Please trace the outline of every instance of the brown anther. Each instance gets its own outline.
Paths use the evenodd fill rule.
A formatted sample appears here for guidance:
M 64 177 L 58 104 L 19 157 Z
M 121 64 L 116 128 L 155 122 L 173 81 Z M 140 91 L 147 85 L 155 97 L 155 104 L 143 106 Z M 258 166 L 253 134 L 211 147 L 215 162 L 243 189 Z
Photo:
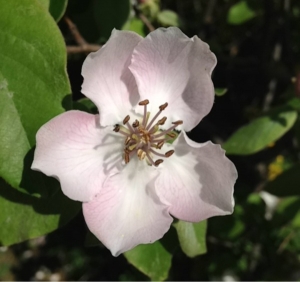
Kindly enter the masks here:
M 161 159 L 159 159 L 155 161 L 154 164 L 156 167 L 160 165 L 158 164 L 160 164 L 164 161 Z
M 139 121 L 138 120 L 134 120 L 136 121 L 131 125 L 135 128 L 139 126 Z
M 124 118 L 123 122 L 124 126 L 130 119 L 130 116 L 128 115 Z
M 125 150 L 124 159 L 126 164 L 130 162 L 129 161 L 130 159 L 129 160 L 129 155 Z
M 171 132 L 166 134 L 168 135 L 166 136 L 172 137 L 170 138 L 175 138 L 177 135 L 175 133 Z
M 145 99 L 147 100 L 144 100 L 140 102 L 139 101 L 139 105 L 144 106 L 148 104 L 149 104 L 149 100 Z
M 113 131 L 118 132 L 119 132 L 120 128 L 120 125 L 116 124 L 113 130 Z
M 131 140 L 132 139 L 128 136 L 125 140 L 125 145 L 128 145 Z
M 167 117 L 164 117 L 158 121 L 157 124 L 160 125 L 164 125 L 164 124 L 167 119 Z
M 164 144 L 164 141 L 159 141 L 161 142 L 157 143 L 157 148 L 160 149 L 161 149 Z
M 166 158 L 167 157 L 170 157 L 172 155 L 174 155 L 172 154 L 176 151 L 173 150 L 171 150 L 165 153 Z
M 160 111 L 163 111 L 168 105 L 167 101 L 166 103 L 160 106 L 159 107 Z
M 143 160 L 145 158 L 146 154 L 146 152 L 141 149 L 138 149 L 137 154 L 138 158 L 141 160 Z
M 175 125 L 179 125 L 183 124 L 183 121 L 182 120 L 179 120 L 177 121 L 171 123 Z

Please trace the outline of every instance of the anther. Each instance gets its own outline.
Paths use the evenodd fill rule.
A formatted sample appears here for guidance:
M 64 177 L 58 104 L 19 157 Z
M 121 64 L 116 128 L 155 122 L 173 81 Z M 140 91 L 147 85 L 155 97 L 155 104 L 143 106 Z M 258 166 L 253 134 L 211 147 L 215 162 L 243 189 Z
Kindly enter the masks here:
M 175 133 L 171 132 L 166 134 L 168 135 L 166 136 L 172 137 L 170 138 L 175 138 L 177 135 Z
M 157 144 L 157 148 L 160 149 L 161 149 L 164 144 L 164 141 L 161 141 Z
M 148 104 L 149 104 L 149 100 L 145 99 L 147 100 L 144 100 L 140 102 L 139 101 L 139 105 L 144 106 Z
M 131 140 L 132 139 L 128 136 L 125 140 L 125 145 L 128 145 Z
M 118 132 L 119 132 L 120 128 L 120 125 L 116 124 L 113 130 L 113 131 Z
M 123 122 L 124 126 L 130 119 L 130 116 L 128 115 L 124 118 Z
M 138 149 L 137 154 L 138 158 L 141 160 L 143 160 L 145 158 L 146 154 L 146 152 L 141 149 Z
M 177 121 L 171 123 L 175 125 L 179 125 L 183 124 L 183 121 L 182 120 L 179 120 Z
M 163 111 L 168 105 L 167 101 L 166 103 L 160 106 L 159 107 L 160 111 Z
M 159 159 L 155 161 L 154 164 L 156 167 L 160 165 L 163 161 L 162 159 Z
M 136 121 L 131 125 L 135 128 L 139 126 L 139 121 L 138 120 L 134 120 Z
M 172 154 L 176 151 L 173 150 L 171 150 L 165 153 L 166 158 L 167 157 L 170 157 L 172 155 L 174 155 Z
M 130 158 L 129 160 L 129 154 L 125 152 L 124 157 L 125 162 L 126 164 L 129 163 Z
M 167 117 L 164 117 L 158 121 L 157 124 L 160 125 L 164 125 L 164 124 L 167 119 Z

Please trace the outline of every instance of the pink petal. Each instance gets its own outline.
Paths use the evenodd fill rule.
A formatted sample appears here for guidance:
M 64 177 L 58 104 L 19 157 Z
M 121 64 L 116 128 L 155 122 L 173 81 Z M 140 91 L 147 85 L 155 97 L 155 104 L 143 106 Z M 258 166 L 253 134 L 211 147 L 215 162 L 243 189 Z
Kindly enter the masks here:
M 162 204 L 155 193 L 154 184 L 157 175 L 157 171 L 153 167 L 149 167 L 144 161 L 140 161 L 134 157 L 122 172 L 111 177 L 106 180 L 103 188 L 94 200 L 88 203 L 83 203 L 83 210 L 86 222 L 92 233 L 111 251 L 114 256 L 118 256 L 121 253 L 133 248 L 137 245 L 151 243 L 159 239 L 166 233 L 170 226 L 172 219 L 168 212 L 168 207 Z
M 231 161 L 225 155 L 225 151 L 221 149 L 220 145 L 215 145 L 210 142 L 199 144 L 189 139 L 184 132 L 183 132 L 174 143 L 175 149 L 175 153 L 167 160 L 163 164 L 160 175 L 156 182 L 156 187 L 159 198 L 165 203 L 170 205 L 170 213 L 178 219 L 194 222 L 198 222 L 213 216 L 229 214 L 233 212 L 234 201 L 233 196 L 233 187 L 237 177 L 237 172 L 235 167 Z
M 214 89 L 211 77 L 212 71 L 216 64 L 216 57 L 209 49 L 208 45 L 202 41 L 196 36 L 190 39 L 177 28 L 171 27 L 167 29 L 160 28 L 151 33 L 142 41 L 138 44 L 134 50 L 131 64 L 129 67 L 133 74 L 137 82 L 141 100 L 150 99 L 149 109 L 153 112 L 157 112 L 159 106 L 167 102 L 170 104 L 163 114 L 169 118 L 164 126 L 169 127 L 171 122 L 177 120 L 183 120 L 184 122 L 181 128 L 188 131 L 195 127 L 205 115 L 207 115 L 211 109 L 214 99 Z
M 112 131 L 112 128 L 100 128 L 99 123 L 99 117 L 86 113 L 78 111 L 69 111 L 54 118 L 40 128 L 37 134 L 37 142 L 32 169 L 40 171 L 49 176 L 53 176 L 60 181 L 63 193 L 73 200 L 84 201 L 88 201 L 92 199 L 94 195 L 100 191 L 105 178 L 109 175 L 119 171 L 122 159 L 123 142 L 123 138 Z
M 127 67 L 130 63 L 132 53 L 134 48 L 142 38 L 138 35 L 132 32 L 114 30 L 108 42 L 97 52 L 89 54 L 84 63 L 82 69 L 82 76 L 85 78 L 82 86 L 82 92 L 95 103 L 99 110 L 100 114 L 100 121 L 102 126 L 113 125 L 122 121 L 135 104 L 138 102 L 139 98 L 135 81 L 133 76 Z

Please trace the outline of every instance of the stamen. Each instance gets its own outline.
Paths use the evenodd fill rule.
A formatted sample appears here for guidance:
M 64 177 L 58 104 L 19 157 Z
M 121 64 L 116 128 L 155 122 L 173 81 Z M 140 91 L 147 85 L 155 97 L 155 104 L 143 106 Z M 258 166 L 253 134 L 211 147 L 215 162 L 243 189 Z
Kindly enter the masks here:
M 139 105 L 145 106 L 145 105 L 149 104 L 149 100 L 145 99 L 147 100 L 144 100 L 140 102 L 139 101 Z
M 113 131 L 115 132 L 119 132 L 120 128 L 120 125 L 116 124 L 114 127 Z
M 123 122 L 124 126 L 130 119 L 130 116 L 128 115 L 124 118 Z
M 161 159 L 157 159 L 159 160 L 155 161 L 154 165 L 157 167 L 164 161 Z
M 150 149 L 150 152 L 160 157 L 166 157 L 165 154 L 162 154 L 158 153 L 152 149 Z
M 161 149 L 165 142 L 164 141 L 160 141 L 162 142 L 157 143 L 157 148 L 160 149 Z
M 160 111 L 166 110 L 165 109 L 168 105 L 168 103 L 166 103 L 160 106 L 159 107 Z
M 134 120 L 136 121 L 131 125 L 135 128 L 139 126 L 139 121 L 138 120 Z
M 130 159 L 129 160 L 129 155 L 125 150 L 124 156 L 125 164 L 129 163 Z
M 138 149 L 137 151 L 137 155 L 141 161 L 142 160 L 145 158 L 146 154 L 146 152 L 141 149 Z
M 158 125 L 164 125 L 164 124 L 167 119 L 167 117 L 164 117 L 158 121 L 157 124 Z
M 175 151 L 173 150 L 171 150 L 165 153 L 166 158 L 167 157 L 168 157 L 172 156 Z
M 128 136 L 125 140 L 125 145 L 128 145 L 132 139 Z
M 182 120 L 179 120 L 177 121 L 171 123 L 175 125 L 179 125 L 183 124 L 183 121 Z

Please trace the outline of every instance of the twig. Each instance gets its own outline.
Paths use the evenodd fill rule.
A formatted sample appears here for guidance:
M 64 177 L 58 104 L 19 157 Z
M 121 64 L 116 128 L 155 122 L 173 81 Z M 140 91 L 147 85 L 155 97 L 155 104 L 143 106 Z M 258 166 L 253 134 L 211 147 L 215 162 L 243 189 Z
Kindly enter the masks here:
M 68 54 L 87 53 L 94 52 L 100 49 L 101 47 L 101 45 L 95 44 L 89 44 L 82 36 L 76 26 L 71 20 L 71 19 L 66 16 L 65 15 L 64 20 L 68 26 L 75 40 L 79 46 L 67 46 L 67 52 Z
M 146 26 L 150 32 L 154 31 L 155 29 L 155 28 L 148 19 L 141 11 L 138 7 L 137 5 L 133 5 L 133 8 L 135 13 L 141 20 Z

